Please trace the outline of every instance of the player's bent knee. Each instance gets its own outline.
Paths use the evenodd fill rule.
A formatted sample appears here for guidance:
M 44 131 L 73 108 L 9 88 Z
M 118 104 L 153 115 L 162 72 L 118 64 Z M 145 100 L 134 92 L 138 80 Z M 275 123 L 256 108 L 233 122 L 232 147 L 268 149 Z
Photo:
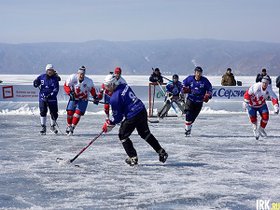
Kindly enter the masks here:
M 269 120 L 269 116 L 268 112 L 264 113 L 262 115 L 262 120 L 267 121 Z
M 256 123 L 257 121 L 257 117 L 255 116 L 250 116 L 250 119 L 251 123 Z

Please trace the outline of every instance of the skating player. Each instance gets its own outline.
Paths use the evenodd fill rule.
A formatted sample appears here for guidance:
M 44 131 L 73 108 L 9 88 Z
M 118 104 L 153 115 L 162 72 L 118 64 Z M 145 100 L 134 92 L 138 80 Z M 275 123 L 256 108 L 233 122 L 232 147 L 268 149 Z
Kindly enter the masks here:
M 49 107 L 51 117 L 50 119 L 51 121 L 50 126 L 51 124 L 50 130 L 57 135 L 58 131 L 55 126 L 56 125 L 56 121 L 58 117 L 58 110 L 57 95 L 59 90 L 59 86 L 58 77 L 55 73 L 55 72 L 54 68 L 52 64 L 47 64 L 46 67 L 46 73 L 42 74 L 35 79 L 33 83 L 34 87 L 40 89 L 39 96 L 40 119 L 41 122 L 42 130 L 39 132 L 43 135 L 47 134 L 46 133 L 46 123 L 47 117 L 46 119 L 48 109 Z
M 64 89 L 67 95 L 69 95 L 69 101 L 66 109 L 67 113 L 67 124 L 66 133 L 69 135 L 73 135 L 74 130 L 78 123 L 80 119 L 80 117 L 84 115 L 87 108 L 89 94 L 91 94 L 95 100 L 96 98 L 97 100 L 96 91 L 93 82 L 91 79 L 85 76 L 86 70 L 87 69 L 83 66 L 82 66 L 78 69 L 77 73 L 70 75 L 70 76 L 66 81 L 64 85 Z
M 247 110 L 251 122 L 253 126 L 253 132 L 256 139 L 259 139 L 259 136 L 266 137 L 267 135 L 265 129 L 269 119 L 269 111 L 266 102 L 267 98 L 270 97 L 273 105 L 275 114 L 279 114 L 279 105 L 277 96 L 273 91 L 270 84 L 270 78 L 266 76 L 262 78 L 261 82 L 256 83 L 253 85 L 245 92 L 244 97 L 243 108 Z M 257 112 L 259 112 L 261 119 L 260 124 L 258 129 L 257 116 Z
M 197 66 L 194 70 L 194 75 L 191 75 L 187 77 L 187 78 L 183 80 L 183 85 L 182 92 L 184 93 L 188 93 L 188 94 L 185 106 L 186 119 L 185 124 L 185 134 L 187 137 L 191 135 L 191 131 L 192 125 L 199 114 L 202 108 L 203 104 L 203 102 L 207 103 L 212 97 L 212 86 L 208 79 L 206 77 L 202 76 L 203 69 L 201 67 Z
M 112 108 L 112 118 L 104 123 L 102 129 L 105 133 L 110 131 L 114 128 L 116 124 L 121 123 L 119 131 L 119 138 L 122 143 L 123 147 L 126 152 L 128 156 L 126 163 L 132 166 L 138 164 L 138 158 L 137 153 L 130 138 L 131 133 L 136 129 L 138 133 L 158 154 L 160 162 L 165 162 L 168 156 L 168 155 L 165 151 L 160 145 L 157 139 L 151 133 L 148 126 L 147 117 L 147 112 L 145 107 L 142 101 L 136 97 L 134 93 L 130 87 L 126 84 L 119 84 L 115 76 L 111 74 L 105 77 L 104 83 L 106 90 L 112 93 L 110 100 L 110 104 Z

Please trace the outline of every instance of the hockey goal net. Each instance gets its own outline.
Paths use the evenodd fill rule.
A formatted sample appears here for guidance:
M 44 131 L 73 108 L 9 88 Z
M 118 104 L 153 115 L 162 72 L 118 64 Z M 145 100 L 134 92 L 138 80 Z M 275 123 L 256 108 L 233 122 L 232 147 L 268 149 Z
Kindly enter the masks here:
M 166 97 L 165 92 L 166 94 L 166 83 L 161 83 L 163 84 L 157 83 L 149 83 L 149 87 L 148 94 L 149 95 L 148 100 L 148 117 L 158 117 L 158 116 L 162 117 L 164 116 L 169 117 L 180 116 L 183 114 L 182 110 L 184 106 L 184 100 L 185 96 L 183 96 L 183 101 L 180 101 L 181 107 L 181 112 L 179 106 L 172 103 L 170 103 L 169 108 L 167 108 L 168 106 L 165 102 Z M 170 110 L 167 113 L 166 110 Z
M 149 83 L 148 94 L 148 117 L 157 117 L 158 115 L 159 110 L 161 110 L 164 105 L 166 89 L 166 83 Z M 167 116 L 176 116 L 176 112 L 172 109 L 170 109 Z

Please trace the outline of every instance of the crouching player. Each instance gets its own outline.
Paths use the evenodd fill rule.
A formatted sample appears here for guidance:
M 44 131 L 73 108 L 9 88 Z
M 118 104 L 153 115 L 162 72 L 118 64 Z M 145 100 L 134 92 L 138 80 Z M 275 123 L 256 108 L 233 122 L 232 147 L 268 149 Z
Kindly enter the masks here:
M 186 112 L 184 111 L 185 107 L 184 103 L 184 99 L 181 95 L 182 84 L 179 80 L 179 76 L 176 74 L 175 73 L 172 77 L 172 81 L 169 82 L 166 86 L 166 96 L 165 101 L 163 106 L 158 113 L 158 117 L 163 118 L 166 116 L 170 108 L 173 106 L 174 110 L 177 112 L 174 106 L 172 105 L 175 103 L 181 111 L 182 113 Z
M 258 140 L 260 135 L 263 137 L 267 136 L 265 129 L 269 119 L 269 111 L 266 102 L 266 98 L 270 97 L 273 105 L 275 114 L 279 114 L 279 106 L 278 99 L 276 95 L 269 84 L 269 78 L 267 77 L 263 77 L 263 79 L 259 82 L 253 85 L 245 92 L 244 97 L 243 108 L 248 111 L 248 114 L 251 122 L 253 126 L 253 132 L 256 139 Z M 257 112 L 259 112 L 261 119 L 260 124 L 258 130 L 257 121 Z
M 106 90 L 112 93 L 110 100 L 110 105 L 112 109 L 112 118 L 104 123 L 102 129 L 105 133 L 111 131 L 115 125 L 121 122 L 121 125 L 119 131 L 119 138 L 122 143 L 123 147 L 126 152 L 128 156 L 126 163 L 132 166 L 137 164 L 138 160 L 137 153 L 130 138 L 131 133 L 136 129 L 139 135 L 158 153 L 159 157 L 159 161 L 164 163 L 169 155 L 166 152 L 161 146 L 156 138 L 151 133 L 148 126 L 147 116 L 147 112 L 145 107 L 142 101 L 136 97 L 134 93 L 130 87 L 126 84 L 120 84 L 115 76 L 110 74 L 111 75 L 106 76 L 104 83 Z
M 96 91 L 92 80 L 89 78 L 85 76 L 86 69 L 83 65 L 82 68 L 81 66 L 76 74 L 69 75 L 71 76 L 66 80 L 66 81 L 64 85 L 64 89 L 67 95 L 69 95 L 69 101 L 66 109 L 67 113 L 67 124 L 66 133 L 69 135 L 73 135 L 74 130 L 77 125 L 79 121 L 81 116 L 84 115 L 85 112 L 87 108 L 88 102 L 89 93 L 94 97 L 92 98 L 96 99 Z

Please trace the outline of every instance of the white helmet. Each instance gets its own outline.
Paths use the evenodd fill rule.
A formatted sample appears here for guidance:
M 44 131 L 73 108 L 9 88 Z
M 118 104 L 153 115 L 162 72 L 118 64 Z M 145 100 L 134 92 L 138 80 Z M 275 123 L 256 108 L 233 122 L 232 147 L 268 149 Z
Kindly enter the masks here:
M 47 64 L 46 67 L 46 71 L 49 70 L 54 70 L 54 66 L 51 64 Z
M 104 80 L 104 85 L 109 86 L 114 85 L 118 85 L 118 81 L 116 77 L 114 76 L 116 75 L 110 74 L 106 76 Z

